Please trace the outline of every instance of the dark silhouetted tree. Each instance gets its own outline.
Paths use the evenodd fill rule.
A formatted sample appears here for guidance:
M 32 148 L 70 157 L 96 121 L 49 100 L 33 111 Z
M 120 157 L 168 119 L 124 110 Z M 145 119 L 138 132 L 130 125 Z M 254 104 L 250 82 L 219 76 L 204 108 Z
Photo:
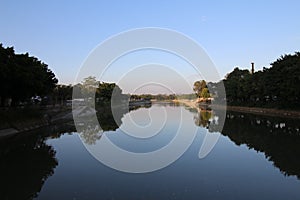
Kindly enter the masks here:
M 5 48 L 0 43 L 0 87 L 1 105 L 3 106 L 7 99 L 12 99 L 11 105 L 18 105 L 18 102 L 25 101 L 34 96 L 45 96 L 51 94 L 57 83 L 58 82 L 56 78 L 54 73 L 49 69 L 47 65 L 36 58 L 28 55 L 28 53 L 24 54 L 15 54 L 13 47 L 9 47 Z

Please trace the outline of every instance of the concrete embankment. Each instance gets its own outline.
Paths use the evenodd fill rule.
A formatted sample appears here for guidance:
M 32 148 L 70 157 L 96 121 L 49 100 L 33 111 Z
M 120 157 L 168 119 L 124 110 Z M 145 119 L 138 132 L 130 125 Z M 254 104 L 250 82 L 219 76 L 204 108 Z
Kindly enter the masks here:
M 251 113 L 261 115 L 272 116 L 279 117 L 296 118 L 300 119 L 300 111 L 284 110 L 275 109 L 267 108 L 248 107 L 234 106 L 226 106 L 227 110 L 232 111 L 248 113 Z
M 10 137 L 21 134 L 43 127 L 58 124 L 64 123 L 73 119 L 71 109 L 66 109 L 52 110 L 48 109 L 50 110 L 44 110 L 40 113 L 39 114 L 40 117 L 37 116 L 33 118 L 21 120 L 19 119 L 15 120 L 11 120 L 4 125 L 0 128 L 0 139 L 2 139 Z M 14 115 L 15 117 L 16 113 L 14 110 Z

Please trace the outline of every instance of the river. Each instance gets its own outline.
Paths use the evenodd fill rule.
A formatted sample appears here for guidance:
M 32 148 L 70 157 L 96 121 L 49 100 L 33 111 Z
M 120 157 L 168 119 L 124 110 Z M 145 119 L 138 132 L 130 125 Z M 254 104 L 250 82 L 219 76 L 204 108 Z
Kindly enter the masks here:
M 50 126 L 33 131 L 25 136 L 9 139 L 0 143 L 0 199 L 223 199 L 300 199 L 300 120 L 284 118 L 263 116 L 234 112 L 227 112 L 224 126 L 221 131 L 217 132 L 214 124 L 218 124 L 218 113 L 190 109 L 181 105 L 162 103 L 155 103 L 151 107 L 134 109 L 129 112 L 125 112 L 113 121 L 112 113 L 106 111 L 98 114 L 100 125 L 103 131 L 98 127 L 90 131 L 77 132 L 74 126 L 71 122 L 58 126 Z M 101 161 L 93 152 L 100 151 L 103 139 L 108 139 L 121 149 L 140 155 L 155 151 L 161 153 L 161 149 L 168 149 L 169 153 L 165 160 L 153 159 L 153 163 L 128 163 L 130 159 L 125 156 L 108 166 L 110 162 Z M 206 157 L 199 158 L 199 152 L 207 134 L 219 135 L 217 142 Z M 147 167 L 148 173 L 127 173 L 128 167 L 137 166 L 136 172 Z M 181 135 L 180 144 L 170 145 Z M 113 155 L 107 159 L 117 159 Z M 164 163 L 168 158 L 170 162 Z

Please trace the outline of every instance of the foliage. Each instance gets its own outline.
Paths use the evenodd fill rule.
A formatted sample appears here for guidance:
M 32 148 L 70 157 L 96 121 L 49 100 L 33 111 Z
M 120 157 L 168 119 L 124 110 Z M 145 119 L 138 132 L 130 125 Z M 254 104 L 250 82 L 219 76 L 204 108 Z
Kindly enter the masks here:
M 56 78 L 54 73 L 49 69 L 47 65 L 36 58 L 28 55 L 28 53 L 24 54 L 15 54 L 13 47 L 9 47 L 5 48 L 0 43 L 0 87 L 1 105 L 3 106 L 7 98 L 12 100 L 11 104 L 16 106 L 19 102 L 27 100 L 34 96 L 45 96 L 52 92 L 58 82 Z
M 96 90 L 96 97 L 103 101 L 110 101 L 112 98 L 112 95 L 117 95 L 113 97 L 114 98 L 121 98 L 122 91 L 118 85 L 114 83 L 110 83 L 100 82 L 98 88 Z
M 209 92 L 208 85 L 205 80 L 200 80 L 202 81 L 196 81 L 193 86 L 193 89 L 194 91 L 197 96 L 197 97 L 201 98 L 206 99 L 210 97 L 211 97 L 210 90 Z M 213 83 L 209 83 L 210 85 Z
M 205 80 L 200 80 L 202 81 L 196 81 L 194 84 L 193 89 L 196 94 L 198 97 L 202 97 L 201 94 L 202 94 L 202 90 L 205 88 L 207 88 L 207 85 Z
M 247 70 L 243 70 L 236 68 L 225 77 L 224 83 L 226 90 L 227 102 L 231 105 L 254 106 L 268 107 L 285 108 L 291 109 L 294 108 L 300 108 L 300 59 L 300 53 L 298 51 L 293 55 L 284 55 L 271 64 L 271 68 L 265 68 L 261 71 L 256 72 L 252 74 Z
M 225 86 L 226 90 L 226 94 L 227 100 L 229 103 L 232 102 L 243 102 L 247 100 L 249 98 L 247 90 L 249 87 L 249 80 L 251 75 L 249 71 L 247 70 L 240 70 L 239 68 L 235 68 L 232 72 L 227 75 L 224 81 Z
M 212 117 L 212 112 L 210 111 L 204 110 L 200 110 L 194 117 L 194 119 L 195 125 L 204 127 L 205 128 L 209 128 L 210 121 L 209 121 Z
M 203 88 L 201 92 L 200 97 L 205 98 L 209 98 L 210 96 L 210 94 L 208 88 Z
M 63 103 L 67 100 L 71 100 L 72 98 L 72 92 L 73 88 L 72 85 L 57 85 L 54 89 L 52 96 L 53 96 L 53 100 L 55 103 L 56 104 L 60 102 L 60 104 L 65 104 Z
M 122 89 L 115 83 L 110 83 L 98 81 L 97 82 L 96 77 L 90 76 L 81 81 L 83 83 L 79 83 L 73 86 L 73 93 L 75 90 L 76 98 L 82 98 L 86 99 L 91 98 L 99 104 L 105 104 L 110 103 L 110 102 L 113 97 L 117 101 L 123 100 L 124 99 L 128 99 L 127 95 L 122 94 Z

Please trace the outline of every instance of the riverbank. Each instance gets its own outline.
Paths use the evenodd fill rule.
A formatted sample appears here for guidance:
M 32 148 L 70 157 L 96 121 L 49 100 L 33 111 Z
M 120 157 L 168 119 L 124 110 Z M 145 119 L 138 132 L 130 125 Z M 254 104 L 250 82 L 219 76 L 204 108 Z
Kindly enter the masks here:
M 1 124 L 0 125 L 0 139 L 1 139 L 17 135 L 46 126 L 60 124 L 58 123 L 63 123 L 72 119 L 71 112 L 71 108 L 64 106 L 60 106 L 58 107 L 41 107 L 19 108 L 12 108 L 4 110 L 5 109 L 1 110 L 0 115 Z M 70 115 L 71 117 L 65 118 Z
M 269 108 L 247 107 L 237 106 L 229 106 L 217 105 L 211 104 L 211 108 L 214 109 L 218 110 L 219 109 L 225 109 L 226 107 L 226 110 L 231 111 L 240 112 L 249 113 L 261 115 L 271 116 L 282 117 L 295 118 L 299 118 L 300 120 L 300 111 L 284 110 L 275 109 Z M 198 109 L 199 107 L 196 102 L 197 101 L 191 100 L 172 100 L 177 103 L 181 103 L 189 107 Z

